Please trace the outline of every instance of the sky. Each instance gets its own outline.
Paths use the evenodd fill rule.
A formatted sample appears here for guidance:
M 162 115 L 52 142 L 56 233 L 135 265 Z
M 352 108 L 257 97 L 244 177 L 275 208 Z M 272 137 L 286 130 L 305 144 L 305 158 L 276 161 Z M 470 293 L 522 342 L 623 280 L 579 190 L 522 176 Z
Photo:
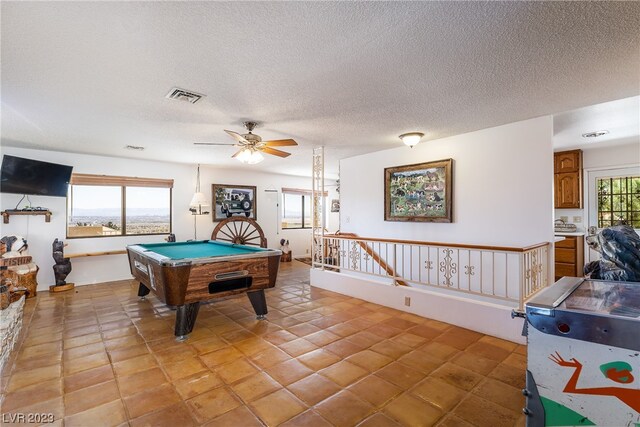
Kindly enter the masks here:
M 95 186 L 73 186 L 73 205 L 75 209 L 100 209 L 98 208 L 111 209 L 121 207 L 121 187 Z M 131 187 L 127 187 L 127 197 L 126 204 L 127 208 L 164 208 L 169 210 L 170 201 L 168 188 Z

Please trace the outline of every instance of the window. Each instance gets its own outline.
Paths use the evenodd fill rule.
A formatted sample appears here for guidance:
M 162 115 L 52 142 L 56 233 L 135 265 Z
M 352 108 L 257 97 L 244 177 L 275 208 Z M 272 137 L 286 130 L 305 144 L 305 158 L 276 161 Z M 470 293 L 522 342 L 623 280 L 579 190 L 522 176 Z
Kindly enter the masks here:
M 640 228 L 640 176 L 621 176 L 617 177 L 602 177 L 596 179 L 597 199 L 597 223 L 599 228 L 615 225 L 620 221 L 624 221 L 634 228 Z
M 73 174 L 67 201 L 67 238 L 97 237 L 163 234 L 171 233 L 171 195 L 173 180 Z
M 281 225 L 283 229 L 304 229 L 312 228 L 312 195 L 310 190 L 306 190 L 283 188 L 282 191 L 283 195 L 282 206 L 282 220 Z M 325 192 L 325 210 L 328 212 L 326 197 Z

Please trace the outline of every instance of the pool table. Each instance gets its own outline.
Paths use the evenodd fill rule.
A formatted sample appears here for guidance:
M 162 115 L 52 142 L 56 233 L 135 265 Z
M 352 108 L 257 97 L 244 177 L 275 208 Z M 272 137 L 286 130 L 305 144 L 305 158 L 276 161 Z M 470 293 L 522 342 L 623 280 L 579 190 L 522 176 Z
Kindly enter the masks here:
M 143 298 L 152 291 L 167 305 L 176 307 L 175 335 L 180 340 L 186 339 L 188 334 L 192 332 L 199 309 L 200 302 L 246 292 L 257 316 L 261 320 L 267 313 L 267 308 L 264 290 L 275 286 L 282 251 L 211 240 L 199 241 L 159 243 L 128 245 L 127 250 L 131 273 L 140 283 L 137 295 Z

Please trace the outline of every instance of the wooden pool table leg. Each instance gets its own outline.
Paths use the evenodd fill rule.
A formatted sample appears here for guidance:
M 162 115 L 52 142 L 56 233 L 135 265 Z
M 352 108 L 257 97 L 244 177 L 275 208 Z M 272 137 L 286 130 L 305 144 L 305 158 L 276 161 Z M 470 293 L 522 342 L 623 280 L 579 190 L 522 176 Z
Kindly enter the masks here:
M 178 306 L 177 307 L 175 329 L 175 336 L 178 341 L 183 341 L 187 339 L 187 335 L 192 332 L 197 316 L 199 310 L 200 302 L 191 303 Z
M 250 301 L 257 316 L 257 319 L 261 320 L 266 318 L 265 316 L 268 312 L 265 295 L 263 289 L 257 291 L 247 292 L 247 295 Z
M 140 299 L 144 300 L 146 295 L 147 295 L 150 293 L 150 289 L 141 283 L 139 283 L 138 296 Z

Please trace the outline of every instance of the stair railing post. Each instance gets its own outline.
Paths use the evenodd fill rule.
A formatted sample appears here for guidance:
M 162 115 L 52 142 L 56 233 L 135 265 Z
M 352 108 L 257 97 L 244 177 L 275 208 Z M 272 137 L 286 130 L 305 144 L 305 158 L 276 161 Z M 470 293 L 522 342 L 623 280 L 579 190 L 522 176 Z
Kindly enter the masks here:
M 393 242 L 393 284 L 394 286 L 398 286 L 397 273 L 397 244 Z

